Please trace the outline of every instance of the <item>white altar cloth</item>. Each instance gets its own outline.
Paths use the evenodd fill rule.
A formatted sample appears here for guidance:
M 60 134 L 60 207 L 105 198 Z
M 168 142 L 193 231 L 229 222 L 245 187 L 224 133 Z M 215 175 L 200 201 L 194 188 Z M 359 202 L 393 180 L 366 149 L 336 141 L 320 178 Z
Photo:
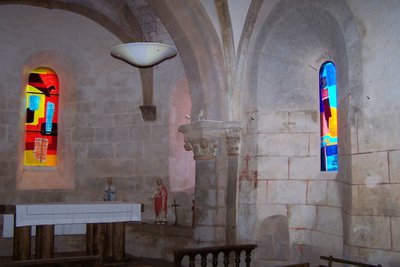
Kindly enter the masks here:
M 54 230 L 54 235 L 82 235 L 86 234 L 86 224 L 76 223 L 74 224 L 56 224 Z M 14 233 L 14 215 L 12 214 L 5 214 L 3 217 L 3 230 L 2 237 L 5 238 L 12 238 Z M 32 224 L 31 232 L 31 236 L 35 236 L 36 234 L 36 226 Z
M 38 204 L 20 204 L 16 205 L 16 226 L 55 225 L 55 235 L 70 234 L 84 234 L 86 230 L 85 223 L 107 223 L 116 222 L 141 221 L 141 204 L 134 203 L 120 202 L 112 201 L 114 202 L 99 202 L 74 204 L 60 203 Z M 3 237 L 7 237 L 12 236 L 13 222 L 13 216 L 5 215 L 3 226 Z
M 62 203 L 48 204 L 36 204 L 16 205 L 16 226 L 43 225 L 70 224 L 81 223 L 99 223 L 116 222 L 137 221 L 141 221 L 141 204 L 121 202 L 101 202 L 97 203 L 67 204 Z

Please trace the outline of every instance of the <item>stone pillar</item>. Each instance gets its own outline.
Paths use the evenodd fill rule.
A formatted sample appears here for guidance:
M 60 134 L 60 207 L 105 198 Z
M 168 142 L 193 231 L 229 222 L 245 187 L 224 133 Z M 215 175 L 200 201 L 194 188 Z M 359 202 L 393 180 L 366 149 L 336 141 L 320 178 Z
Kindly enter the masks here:
M 225 123 L 218 121 L 201 120 L 185 125 L 179 126 L 179 131 L 184 134 L 185 149 L 188 151 L 193 151 L 193 157 L 196 162 L 195 193 L 194 218 L 195 235 L 197 240 L 205 242 L 213 242 L 216 244 L 225 244 L 228 239 L 230 243 L 235 243 L 236 202 L 236 190 L 237 168 L 238 149 L 240 129 L 237 123 Z M 229 157 L 228 168 L 229 168 L 227 181 L 219 180 L 217 168 L 217 161 L 218 149 L 225 137 Z
M 222 226 L 226 222 L 218 222 L 218 217 L 222 216 L 218 212 L 218 190 L 216 160 L 217 149 L 219 145 L 221 127 L 222 123 L 218 121 L 211 121 L 204 120 L 194 122 L 190 124 L 180 126 L 178 130 L 184 134 L 185 150 L 189 151 L 193 151 L 193 157 L 196 162 L 195 183 L 194 218 L 195 236 L 197 240 L 204 242 L 224 242 L 225 237 L 217 237 L 217 230 L 215 226 Z
M 236 242 L 236 216 L 237 190 L 238 168 L 238 159 L 240 139 L 241 128 L 239 122 L 229 122 L 224 125 L 225 131 L 225 137 L 226 147 L 228 158 L 228 168 L 227 191 L 227 197 L 226 204 L 227 208 L 226 215 L 227 227 L 226 231 L 227 243 L 229 245 L 234 245 Z

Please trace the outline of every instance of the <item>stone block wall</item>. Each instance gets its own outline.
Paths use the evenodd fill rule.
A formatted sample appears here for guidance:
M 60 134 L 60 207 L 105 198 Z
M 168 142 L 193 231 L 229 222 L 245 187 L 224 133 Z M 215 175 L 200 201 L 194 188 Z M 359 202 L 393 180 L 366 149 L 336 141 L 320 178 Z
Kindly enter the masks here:
M 351 191 L 347 201 L 349 203 L 345 206 L 346 212 L 345 225 L 347 226 L 345 230 L 345 239 L 346 245 L 352 248 L 346 251 L 346 255 L 363 261 L 374 262 L 389 266 L 400 259 L 398 233 L 400 229 L 398 223 L 399 213 L 398 203 L 400 187 L 398 185 L 396 170 L 400 168 L 398 157 L 398 150 L 391 151 L 364 153 L 355 153 L 352 157 L 353 173 L 351 183 L 346 185 L 347 191 Z M 384 258 L 382 255 L 388 255 Z
M 400 44 L 398 40 L 392 38 L 393 34 L 397 35 L 400 31 L 393 26 L 393 22 L 399 20 L 396 14 L 400 9 L 398 3 L 390 2 L 380 5 L 370 2 L 366 5 L 349 1 L 348 4 L 357 19 L 363 17 L 362 40 L 362 45 L 360 49 L 363 58 L 362 73 L 362 89 L 354 91 L 348 101 L 348 126 L 350 135 L 345 137 L 353 143 L 346 151 L 347 156 L 346 161 L 349 175 L 345 176 L 345 198 L 344 205 L 345 215 L 345 255 L 361 261 L 369 262 L 386 266 L 396 266 L 400 260 L 400 254 L 397 235 L 400 229 L 397 223 L 399 216 L 399 186 L 398 171 L 400 167 L 398 156 L 400 147 L 398 134 L 400 126 L 392 120 L 398 116 L 399 105 L 398 94 L 393 91 L 393 85 L 399 83 L 399 78 L 391 74 L 392 66 L 398 65 L 398 57 L 393 57 L 392 50 Z M 388 45 L 384 50 L 381 43 L 375 41 L 383 36 L 387 36 L 386 41 Z M 374 16 L 375 11 L 381 15 Z
M 152 224 L 155 217 L 151 200 L 155 187 L 155 177 L 161 177 L 169 188 L 169 98 L 177 83 L 184 75 L 179 58 L 171 59 L 154 69 L 154 103 L 157 107 L 157 120 L 149 122 L 143 120 L 139 107 L 143 104 L 142 91 L 139 70 L 110 56 L 110 48 L 122 42 L 98 24 L 82 16 L 62 10 L 19 5 L 0 5 L 1 25 L 7 25 L 0 35 L 3 44 L 0 49 L 0 55 L 8 64 L 0 64 L 0 70 L 3 78 L 0 82 L 0 95 L 4 98 L 0 105 L 0 155 L 0 203 L 73 202 L 103 201 L 103 193 L 107 177 L 111 176 L 117 191 L 117 200 L 144 203 L 143 221 Z M 60 154 L 58 169 L 25 170 L 22 165 L 23 159 L 22 152 L 24 112 L 24 96 L 25 84 L 30 70 L 39 66 L 54 68 L 59 77 L 61 90 L 60 103 L 61 107 L 58 150 Z M 169 199 L 168 222 L 172 224 L 175 218 L 174 209 L 170 207 L 175 197 L 179 206 L 178 211 L 178 221 L 180 225 L 192 225 L 191 203 L 194 188 L 186 187 L 186 191 L 178 192 L 170 192 Z M 79 249 L 79 237 L 71 236 L 64 239 L 56 238 L 56 252 Z M 0 250 L 8 255 L 10 251 L 1 249 L 9 243 L 9 239 L 1 239 Z
M 287 216 L 291 243 L 291 258 L 293 262 L 308 259 L 317 263 L 312 254 L 333 254 L 359 261 L 396 267 L 399 261 L 398 238 L 398 175 L 399 127 L 397 121 L 399 106 L 397 87 L 399 80 L 393 72 L 398 64 L 398 57 L 392 57 L 400 41 L 394 37 L 399 31 L 394 22 L 399 20 L 396 14 L 400 7 L 399 3 L 390 2 L 380 5 L 372 1 L 363 2 L 345 1 L 310 1 L 306 2 L 282 1 L 265 14 L 265 20 L 256 23 L 256 37 L 251 40 L 254 50 L 249 60 L 248 99 L 244 103 L 243 116 L 247 125 L 239 167 L 244 170 L 246 154 L 251 155 L 250 170 L 258 172 L 257 188 L 242 180 L 239 210 L 242 216 L 257 216 L 247 225 L 254 230 L 239 228 L 239 236 L 245 240 L 247 235 L 258 234 L 257 226 L 267 217 L 275 215 Z M 339 170 L 337 174 L 319 173 L 318 71 L 322 63 L 330 60 L 337 66 L 339 115 Z M 265 260 L 266 264 L 273 264 Z
M 0 132 L 4 137 L 0 143 L 2 156 L 0 178 L 1 202 L 5 200 L 19 202 L 26 200 L 61 201 L 88 201 L 101 200 L 106 176 L 113 176 L 119 200 L 143 202 L 151 209 L 148 199 L 152 195 L 156 176 L 162 176 L 168 186 L 169 150 L 169 102 L 165 101 L 183 73 L 180 64 L 173 60 L 163 63 L 166 68 L 158 67 L 155 71 L 155 84 L 162 83 L 162 87 L 155 86 L 154 101 L 158 108 L 158 120 L 153 122 L 144 122 L 139 107 L 142 103 L 142 97 L 139 70 L 110 56 L 110 48 L 121 42 L 103 28 L 91 21 L 78 15 L 64 11 L 25 6 L 1 5 L 2 19 L 9 27 L 1 33 L 5 44 L 0 51 L 2 57 L 14 56 L 13 65 L 0 65 L 6 79 L 2 81 L 0 89 L 5 98 L 0 111 Z M 24 86 L 24 67 L 28 68 L 36 64 L 48 65 L 58 71 L 61 87 L 61 104 L 59 142 L 59 158 L 61 178 L 72 181 L 65 187 L 52 187 L 52 176 L 58 176 L 51 172 L 39 176 L 31 175 L 30 180 L 41 180 L 34 185 L 21 184 L 21 189 L 42 190 L 40 194 L 16 190 L 16 184 L 20 182 L 19 171 L 22 160 L 20 151 L 23 146 L 19 144 L 23 135 L 23 122 L 24 116 L 22 110 Z M 31 42 L 30 38 L 45 40 L 50 32 L 55 40 L 43 42 Z M 21 12 L 27 13 L 23 21 L 14 19 Z M 45 32 L 38 26 L 41 23 L 48 25 Z M 64 35 L 72 36 L 66 41 L 61 41 Z M 25 36 L 20 31 L 31 33 L 31 37 Z M 25 49 L 24 43 L 31 43 L 29 49 Z M 92 47 L 83 53 L 79 51 L 88 47 Z M 16 35 L 20 36 L 17 43 Z M 171 68 L 177 70 L 171 73 Z M 22 169 L 22 175 L 27 172 Z M 43 18 L 39 23 L 38 17 Z M 78 24 L 83 26 L 73 27 Z
M 314 255 L 330 254 L 341 255 L 343 247 L 343 224 L 341 204 L 341 184 L 336 180 L 337 173 L 324 173 L 320 171 L 319 146 L 318 112 L 314 111 L 301 111 L 285 112 L 272 112 L 258 113 L 256 117 L 260 127 L 250 128 L 248 137 L 257 135 L 257 153 L 250 157 L 250 171 L 258 170 L 256 187 L 251 181 L 241 180 L 240 185 L 239 214 L 250 220 L 244 224 L 240 218 L 238 232 L 243 243 L 247 240 L 246 236 L 251 234 L 255 229 L 255 238 L 259 244 L 258 253 L 261 262 L 265 264 L 283 264 L 288 261 L 298 262 L 305 260 L 317 262 L 319 258 Z M 262 223 L 271 220 L 275 216 L 279 216 L 286 221 L 286 230 L 288 234 L 274 237 L 279 239 L 279 242 L 272 242 L 272 237 L 266 234 Z M 240 160 L 241 172 L 245 171 L 245 162 L 243 156 Z M 250 214 L 244 215 L 245 209 L 250 210 Z M 280 242 L 287 242 L 285 246 L 279 246 Z M 274 255 L 266 251 L 276 251 Z
M 173 263 L 173 254 L 175 249 L 196 247 L 197 243 L 193 239 L 193 230 L 191 227 L 187 227 L 167 225 L 156 225 L 146 224 L 128 223 L 126 226 L 126 249 L 127 253 L 135 257 L 156 258 L 167 260 Z

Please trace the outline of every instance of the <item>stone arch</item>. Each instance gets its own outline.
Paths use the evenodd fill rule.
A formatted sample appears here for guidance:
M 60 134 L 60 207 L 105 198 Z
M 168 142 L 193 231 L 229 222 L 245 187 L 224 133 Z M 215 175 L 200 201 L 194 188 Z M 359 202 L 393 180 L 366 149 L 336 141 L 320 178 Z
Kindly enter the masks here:
M 343 29 L 345 21 L 350 19 L 351 15 L 344 4 L 340 7 L 341 12 L 347 13 L 350 17 L 340 18 L 335 17 L 336 14 L 326 9 L 326 5 L 330 5 L 327 0 L 324 4 L 317 1 L 294 5 L 289 1 L 281 1 L 270 13 L 270 15 L 263 22 L 260 30 L 254 38 L 253 46 L 254 51 L 249 68 L 254 71 L 250 74 L 249 80 L 257 81 L 259 73 L 268 74 L 267 79 L 273 79 L 273 81 L 285 81 L 288 75 L 298 75 L 302 78 L 307 70 L 294 70 L 299 66 L 307 67 L 311 74 L 316 65 L 318 70 L 320 64 L 329 59 L 333 59 L 341 70 L 341 77 L 338 77 L 342 84 L 342 97 L 348 93 L 348 65 L 349 43 L 348 38 L 354 39 L 353 33 L 348 36 L 348 29 Z M 251 91 L 249 100 L 258 98 L 260 86 L 252 83 L 249 87 Z M 260 61 L 267 60 L 266 69 L 260 69 Z M 287 81 L 286 83 L 281 83 L 275 90 L 279 90 L 291 81 Z M 279 91 L 273 95 L 284 93 L 287 97 L 289 93 L 287 89 L 286 92 Z M 284 98 L 278 100 L 279 107 L 282 107 Z M 269 104 L 273 102 L 278 99 L 269 99 Z M 280 74 L 279 77 L 270 77 L 275 74 Z M 264 88 L 270 88 L 273 87 L 269 85 Z M 332 11 L 336 8 L 328 8 Z M 303 83 L 308 81 L 301 79 Z M 299 107 L 293 107 L 294 110 Z M 279 71 L 275 70 L 280 67 Z
M 110 8 L 110 7 L 98 1 L 98 5 L 92 7 L 90 1 L 66 2 L 57 0 L 53 1 L 49 1 L 31 0 L 27 1 L 19 0 L 5 0 L 0 3 L 1 5 L 6 4 L 19 4 L 28 5 L 46 8 L 51 9 L 60 9 L 71 12 L 79 14 L 88 18 L 94 21 L 100 25 L 105 28 L 113 34 L 123 42 L 135 40 L 141 40 L 142 32 L 136 20 L 131 21 L 131 31 L 128 31 L 119 25 L 111 16 L 112 15 L 101 13 Z M 123 11 L 130 12 L 126 7 Z M 103 9 L 97 8 L 96 10 L 96 6 L 99 7 L 103 6 Z M 134 19 L 133 15 L 130 17 Z
M 257 147 L 245 146 L 242 151 L 253 153 L 257 158 L 255 168 L 259 170 L 259 179 L 267 179 L 268 183 L 269 193 L 274 183 L 270 179 L 287 179 L 288 184 L 297 179 L 310 180 L 323 176 L 334 188 L 343 188 L 342 181 L 352 176 L 348 167 L 352 159 L 340 155 L 342 167 L 337 175 L 321 175 L 317 169 L 301 177 L 293 177 L 292 167 L 296 164 L 289 164 L 274 173 L 260 165 L 274 162 L 274 157 L 287 157 L 289 162 L 297 156 L 315 157 L 318 161 L 318 153 L 309 139 L 311 149 L 305 153 L 301 152 L 297 154 L 278 145 L 285 140 L 288 134 L 301 132 L 313 138 L 319 127 L 317 118 L 318 104 L 318 71 L 322 63 L 329 60 L 334 61 L 338 69 L 338 89 L 339 115 L 341 119 L 339 126 L 339 154 L 344 154 L 351 150 L 351 132 L 349 124 L 354 120 L 357 103 L 357 96 L 362 93 L 361 82 L 361 42 L 355 19 L 344 1 L 302 1 L 282 0 L 273 7 L 264 3 L 257 18 L 247 49 L 252 52 L 246 59 L 242 59 L 246 64 L 241 73 L 245 82 L 243 86 L 247 91 L 243 93 L 242 104 L 242 116 L 246 121 L 248 130 L 257 134 L 246 136 L 247 143 L 257 143 Z M 350 199 L 351 189 L 345 190 L 346 194 L 341 194 L 340 189 L 327 189 L 322 193 L 326 197 L 332 197 L 328 194 L 335 194 L 334 212 L 338 223 L 338 230 L 341 236 L 336 243 L 344 244 L 345 235 L 343 217 L 342 197 Z M 290 116 L 294 114 L 308 117 L 309 124 L 302 129 L 298 128 L 294 117 L 292 121 L 279 116 Z M 288 199 L 278 193 L 276 199 L 267 196 L 268 203 L 291 203 Z M 327 251 L 342 253 L 342 248 L 325 247 Z M 302 200 L 297 199 L 295 204 L 302 204 Z M 309 185 L 304 184 L 304 189 L 309 190 Z M 265 194 L 258 190 L 256 194 Z
M 205 111 L 204 118 L 214 120 L 224 120 L 226 117 L 226 101 L 224 98 L 227 88 L 223 60 L 223 56 L 218 37 L 210 21 L 203 19 L 207 16 L 200 2 L 190 2 L 182 0 L 162 1 L 157 1 L 149 0 L 148 2 L 163 22 L 168 30 L 178 50 L 187 76 L 191 94 L 196 101 L 192 101 L 193 105 L 193 119 L 198 117 L 201 110 Z M 34 0 L 29 1 L 11 0 L 7 0 L 1 4 L 25 4 L 39 6 L 47 8 L 58 8 L 77 13 L 87 17 L 97 22 L 123 41 L 131 41 L 140 38 L 141 34 L 141 30 L 138 26 L 137 21 L 128 21 L 128 16 L 124 17 L 130 24 L 132 28 L 125 29 L 115 21 L 117 19 L 100 12 L 101 10 L 89 5 L 88 1 L 79 1 L 79 3 L 66 3 L 58 1 L 45 2 Z M 132 35 L 129 34 L 135 32 L 140 34 Z M 102 5 L 101 1 L 98 6 Z
M 226 119 L 226 100 L 225 98 L 227 87 L 225 75 L 222 50 L 216 33 L 211 23 L 207 17 L 206 13 L 200 2 L 196 1 L 173 0 L 167 1 L 148 0 L 149 4 L 156 12 L 159 17 L 166 27 L 178 50 L 187 76 L 191 94 L 193 99 L 195 99 L 193 109 L 193 118 L 197 118 L 196 114 L 203 110 L 205 114 L 204 118 L 214 120 L 222 120 Z M 79 1 L 79 3 L 66 3 L 58 0 L 47 2 L 35 0 L 26 1 L 16 0 L 9 0 L 1 2 L 4 4 L 23 4 L 39 6 L 47 8 L 57 8 L 62 9 L 83 15 L 96 22 L 107 29 L 122 41 L 127 41 L 138 40 L 142 36 L 141 31 L 136 20 L 132 20 L 133 13 L 129 8 L 123 7 L 124 13 L 118 14 L 129 24 L 128 29 L 124 23 L 120 24 L 117 21 L 118 17 L 114 17 L 110 14 L 107 14 L 103 11 L 110 8 L 105 2 L 97 2 L 96 6 L 91 5 L 91 1 Z M 99 8 L 104 5 L 104 10 Z M 127 13 L 132 15 L 128 17 Z M 120 6 L 115 6 L 116 9 Z
M 204 110 L 204 119 L 213 120 L 225 120 L 227 116 L 225 95 L 227 90 L 223 59 L 223 54 L 218 37 L 209 19 L 205 19 L 207 16 L 201 2 L 195 1 L 176 0 L 166 1 L 149 0 L 148 2 L 156 12 L 168 30 L 178 50 L 187 76 L 193 105 L 192 110 L 192 121 L 197 120 L 199 112 Z
M 249 69 L 248 71 L 247 65 L 250 60 L 251 42 L 253 38 L 253 34 L 256 30 L 255 27 L 257 22 L 261 20 L 259 17 L 260 13 L 262 14 L 261 8 L 263 5 L 263 0 L 252 0 L 249 9 L 243 28 L 243 30 L 240 39 L 236 58 L 237 62 L 237 70 L 235 88 L 233 89 L 231 102 L 232 101 L 233 105 L 242 107 L 248 97 L 249 90 L 245 89 L 249 80 L 247 78 Z M 239 114 L 233 114 L 234 119 L 239 121 L 244 118 L 242 113 L 241 115 L 239 111 Z
M 314 68 L 318 69 L 323 62 L 329 60 L 334 60 L 342 72 L 338 73 L 338 82 L 341 89 L 339 98 L 343 99 L 347 94 L 360 94 L 362 81 L 361 80 L 361 42 L 356 23 L 351 12 L 343 1 L 320 1 L 296 2 L 289 0 L 281 0 L 271 11 L 266 7 L 257 5 L 261 11 L 256 22 L 251 21 L 246 24 L 249 29 L 246 34 L 243 34 L 241 41 L 242 50 L 253 51 L 248 57 L 241 59 L 245 68 L 239 75 L 239 79 L 245 79 L 246 83 L 242 86 L 248 91 L 242 99 L 242 107 L 245 112 L 249 112 L 253 111 L 248 107 L 258 107 L 251 102 L 257 99 L 258 88 L 256 84 L 253 84 L 249 81 L 257 81 L 260 71 L 264 74 L 268 70 L 259 70 L 260 60 L 266 58 L 275 60 L 280 56 L 282 60 L 281 65 L 285 66 L 286 64 L 309 65 L 310 69 Z M 274 34 L 277 32 L 276 28 L 292 14 L 300 16 L 308 12 L 311 17 L 320 10 L 326 15 L 325 21 L 332 22 L 334 26 L 328 28 L 328 31 L 337 35 L 328 42 L 323 43 L 319 42 L 314 48 L 307 48 L 308 55 L 306 57 L 299 47 L 294 47 L 296 51 L 285 51 L 285 48 L 291 47 L 286 45 L 292 37 L 284 40 L 285 36 L 277 40 Z M 318 25 L 308 25 L 312 28 L 300 38 L 305 41 L 310 38 L 310 33 L 317 29 L 317 32 L 325 29 Z M 272 53 L 266 54 L 262 52 L 263 48 L 270 44 L 277 46 L 268 50 Z M 310 18 L 304 18 L 303 23 L 310 23 Z M 354 120 L 355 115 L 350 114 L 348 120 Z M 340 42 L 336 42 L 336 46 L 332 46 L 335 42 L 335 38 L 340 39 Z M 303 61 L 298 60 L 303 58 L 307 58 Z M 251 2 L 257 4 L 258 0 Z M 320 48 L 325 44 L 325 49 Z M 245 41 L 247 37 L 251 41 Z M 297 36 L 302 34 L 298 31 Z M 306 11 L 308 10 L 314 10 L 314 12 Z M 246 74 L 250 77 L 246 79 Z M 301 46 L 305 45 L 303 41 Z M 270 62 L 268 66 L 273 65 Z

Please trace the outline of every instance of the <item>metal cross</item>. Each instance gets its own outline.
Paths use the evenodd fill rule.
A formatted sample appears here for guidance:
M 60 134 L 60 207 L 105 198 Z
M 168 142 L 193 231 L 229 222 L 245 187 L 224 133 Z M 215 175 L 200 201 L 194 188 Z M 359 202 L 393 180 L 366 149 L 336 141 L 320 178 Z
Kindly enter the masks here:
M 174 198 L 173 204 L 171 205 L 174 209 L 175 213 L 175 220 L 174 225 L 177 225 L 177 219 L 178 221 L 177 217 L 178 219 L 177 212 L 177 207 L 179 207 L 179 204 L 176 203 L 176 199 Z

